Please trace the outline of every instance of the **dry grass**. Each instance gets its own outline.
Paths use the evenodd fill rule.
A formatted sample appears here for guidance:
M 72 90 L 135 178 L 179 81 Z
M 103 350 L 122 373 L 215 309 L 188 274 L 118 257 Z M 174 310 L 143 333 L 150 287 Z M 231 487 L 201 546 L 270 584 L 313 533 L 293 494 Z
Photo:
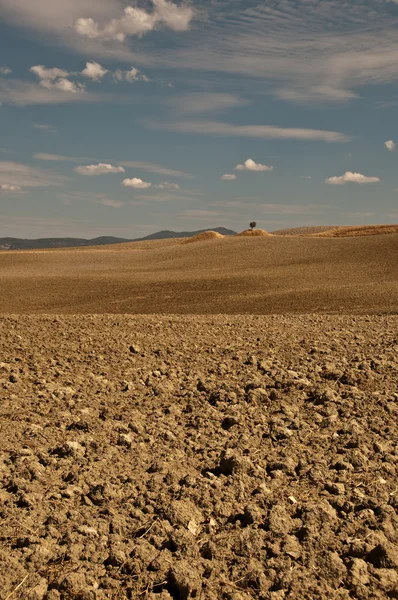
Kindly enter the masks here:
M 0 313 L 79 313 L 206 314 L 210 313 L 251 314 L 329 312 L 342 313 L 396 313 L 398 305 L 398 234 L 353 237 L 281 236 L 247 237 L 237 236 L 205 240 L 195 244 L 183 244 L 181 240 L 155 241 L 114 245 L 106 247 L 32 251 L 7 251 L 0 253 Z
M 307 226 L 292 228 L 278 230 L 272 231 L 272 235 L 284 235 L 288 236 L 303 235 L 308 235 L 325 232 L 331 230 L 336 229 L 337 226 L 332 225 L 330 226 Z
M 392 225 L 373 225 L 351 226 L 340 226 L 320 232 L 314 233 L 317 237 L 351 237 L 375 235 L 388 234 L 394 234 L 398 233 L 398 225 Z
M 262 229 L 256 229 L 250 230 L 252 229 L 247 229 L 235 235 L 242 237 L 247 237 L 245 236 L 252 237 L 261 237 L 270 236 L 273 234 L 271 234 L 266 231 Z

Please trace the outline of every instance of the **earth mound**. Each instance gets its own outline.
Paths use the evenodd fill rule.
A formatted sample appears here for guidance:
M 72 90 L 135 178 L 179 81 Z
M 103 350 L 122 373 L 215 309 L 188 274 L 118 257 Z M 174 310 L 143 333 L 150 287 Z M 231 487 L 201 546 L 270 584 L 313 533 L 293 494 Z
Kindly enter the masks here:
M 183 243 L 190 243 L 204 241 L 214 239 L 220 239 L 225 237 L 221 234 L 215 231 L 206 231 L 196 235 L 185 240 L 184 241 Z
M 256 229 L 250 230 L 252 229 L 247 229 L 235 235 L 243 237 L 244 236 L 256 236 L 260 237 L 271 236 L 272 234 L 262 229 Z

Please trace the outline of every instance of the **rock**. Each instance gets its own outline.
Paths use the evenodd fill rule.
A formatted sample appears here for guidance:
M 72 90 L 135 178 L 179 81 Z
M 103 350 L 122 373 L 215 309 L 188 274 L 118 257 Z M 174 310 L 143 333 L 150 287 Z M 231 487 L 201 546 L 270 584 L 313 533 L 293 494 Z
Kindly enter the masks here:
M 141 348 L 138 344 L 134 343 L 135 344 L 130 345 L 129 349 L 132 354 L 140 354 L 141 352 Z

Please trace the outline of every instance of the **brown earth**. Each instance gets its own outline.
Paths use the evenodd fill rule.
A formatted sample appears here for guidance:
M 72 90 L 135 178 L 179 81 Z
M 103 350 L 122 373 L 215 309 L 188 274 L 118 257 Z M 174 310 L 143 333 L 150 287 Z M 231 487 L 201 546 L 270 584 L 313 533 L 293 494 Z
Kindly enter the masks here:
M 89 316 L 18 316 L 0 318 L 0 596 L 2 600 L 102 600 L 106 599 L 195 600 L 365 600 L 398 598 L 398 489 L 397 485 L 398 349 L 398 317 L 392 316 Z
M 180 240 L 164 240 L 80 249 L 13 251 L 0 253 L 0 313 L 143 313 L 194 314 L 217 313 L 241 314 L 310 313 L 396 313 L 398 304 L 398 234 L 340 238 L 305 236 L 228 237 L 185 244 Z

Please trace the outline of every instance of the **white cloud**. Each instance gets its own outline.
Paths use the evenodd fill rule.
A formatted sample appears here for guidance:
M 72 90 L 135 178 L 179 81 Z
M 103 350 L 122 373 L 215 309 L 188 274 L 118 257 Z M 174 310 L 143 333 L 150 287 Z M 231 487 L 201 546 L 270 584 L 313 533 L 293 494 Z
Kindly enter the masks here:
M 235 169 L 238 170 L 254 171 L 261 172 L 267 171 L 271 171 L 275 168 L 273 166 L 269 166 L 257 163 L 253 160 L 250 158 L 243 163 L 245 164 L 240 164 L 236 165 Z
M 77 94 L 85 91 L 83 85 L 79 83 L 75 83 L 67 79 L 62 78 L 55 81 L 45 80 L 40 80 L 40 85 L 47 89 L 53 89 L 68 93 Z
M 76 94 L 84 91 L 84 87 L 82 84 L 73 82 L 67 79 L 69 72 L 58 68 L 47 68 L 42 65 L 37 65 L 30 68 L 30 71 L 36 75 L 39 79 L 39 84 L 46 89 L 53 89 L 68 93 Z
M 86 63 L 86 68 L 81 71 L 81 75 L 90 79 L 93 81 L 99 82 L 108 72 L 108 70 L 102 67 L 99 63 L 92 61 Z
M 82 175 L 92 176 L 96 175 L 100 175 L 110 173 L 124 173 L 125 169 L 121 166 L 114 166 L 110 164 L 104 163 L 100 163 L 96 165 L 79 166 L 74 169 L 74 171 Z
M 0 161 L 0 185 L 16 186 L 24 188 L 29 187 L 35 188 L 39 187 L 60 186 L 65 182 L 65 177 L 46 171 L 15 162 L 5 161 Z
M 39 79 L 52 81 L 59 78 L 64 78 L 69 76 L 69 72 L 62 69 L 56 68 L 47 68 L 42 65 L 37 65 L 30 68 L 30 72 L 34 73 Z
M 164 189 L 170 191 L 172 191 L 180 189 L 180 187 L 178 184 L 164 181 L 166 182 L 161 182 L 161 183 L 154 186 L 155 187 L 159 189 Z
M 6 192 L 19 193 L 23 191 L 23 189 L 21 186 L 13 184 L 9 184 L 5 183 L 7 184 L 0 184 L 0 190 Z
M 136 68 L 131 66 L 131 69 L 124 71 L 118 68 L 113 74 L 114 80 L 119 82 L 124 81 L 131 83 L 139 81 L 148 82 L 151 80 Z
M 369 177 L 359 173 L 354 173 L 347 171 L 344 175 L 340 176 L 336 176 L 326 179 L 325 183 L 330 184 L 338 185 L 342 185 L 346 183 L 357 183 L 361 184 L 370 183 L 376 183 L 380 182 L 380 177 Z
M 310 140 L 330 142 L 346 142 L 350 140 L 349 136 L 340 132 L 324 130 L 297 128 L 285 128 L 277 126 L 263 125 L 237 125 L 216 121 L 169 121 L 165 122 L 152 119 L 144 119 L 143 122 L 148 128 L 161 130 L 174 131 L 184 133 L 192 133 L 227 136 L 248 137 L 267 139 L 293 139 Z
M 153 0 L 154 10 L 150 13 L 143 9 L 138 7 L 129 6 L 125 8 L 123 16 L 119 19 L 115 18 L 111 19 L 103 28 L 91 17 L 87 18 L 81 17 L 76 20 L 74 26 L 77 33 L 82 36 L 94 40 L 124 42 L 128 36 L 134 36 L 141 37 L 157 28 L 160 24 L 175 31 L 185 31 L 189 29 L 190 23 L 194 15 L 194 11 L 191 7 L 183 5 L 179 6 L 168 0 Z
M 221 178 L 222 180 L 227 181 L 232 181 L 237 179 L 237 176 L 234 174 L 224 174 Z
M 129 179 L 128 178 L 123 180 L 122 185 L 126 187 L 131 187 L 137 189 L 146 189 L 152 186 L 152 184 L 148 182 L 146 182 L 139 178 L 135 178 Z
M 12 71 L 10 68 L 4 66 L 0 66 L 0 75 L 7 75 L 13 72 Z
M 394 152 L 396 149 L 396 144 L 393 140 L 389 140 L 384 143 L 384 145 L 388 151 Z
M 300 176 L 301 179 L 311 180 L 312 178 L 312 176 L 304 175 L 306 176 Z

